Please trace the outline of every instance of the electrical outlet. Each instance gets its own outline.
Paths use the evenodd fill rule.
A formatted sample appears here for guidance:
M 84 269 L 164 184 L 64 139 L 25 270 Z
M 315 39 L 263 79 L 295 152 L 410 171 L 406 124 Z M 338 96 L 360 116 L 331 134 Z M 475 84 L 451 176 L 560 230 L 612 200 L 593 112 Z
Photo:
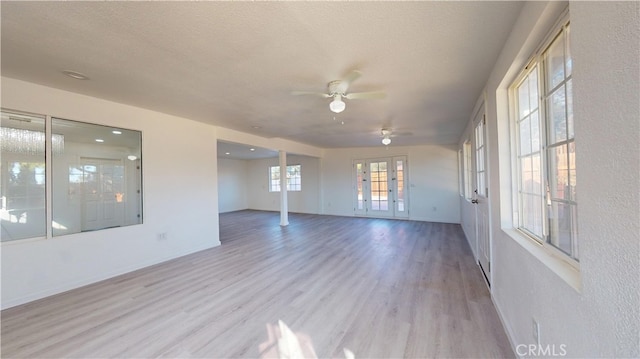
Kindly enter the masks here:
M 540 346 L 540 328 L 539 324 L 536 320 L 535 318 L 532 319 L 533 331 L 533 337 L 536 345 Z

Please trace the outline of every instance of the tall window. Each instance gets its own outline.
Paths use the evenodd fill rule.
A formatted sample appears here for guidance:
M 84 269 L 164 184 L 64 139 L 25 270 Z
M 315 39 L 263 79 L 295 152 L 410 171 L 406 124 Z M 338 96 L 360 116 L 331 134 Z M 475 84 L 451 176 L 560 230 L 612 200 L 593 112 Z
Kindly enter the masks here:
M 578 261 L 577 229 L 577 209 L 574 123 L 572 105 L 572 64 L 569 40 L 570 22 L 566 22 L 541 54 L 537 57 L 514 85 L 512 94 L 515 98 L 516 114 L 515 123 L 517 146 L 518 217 L 516 221 L 519 229 L 545 244 L 550 245 L 566 254 Z
M 287 191 L 301 191 L 301 165 L 291 165 L 287 166 L 286 177 Z M 280 166 L 269 166 L 269 192 L 280 192 L 281 188 L 280 175 Z

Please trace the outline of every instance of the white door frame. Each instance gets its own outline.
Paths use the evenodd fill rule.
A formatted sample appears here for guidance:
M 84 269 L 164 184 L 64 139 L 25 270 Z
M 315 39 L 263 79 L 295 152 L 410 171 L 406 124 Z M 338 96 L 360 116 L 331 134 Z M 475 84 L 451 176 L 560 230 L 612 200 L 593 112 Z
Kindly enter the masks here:
M 484 275 L 488 285 L 490 286 L 492 281 L 491 270 L 491 259 L 492 241 L 490 223 L 490 208 L 488 186 L 488 164 L 487 157 L 488 139 L 486 123 L 485 105 L 483 101 L 473 119 L 473 129 L 472 146 L 474 154 L 473 159 L 474 164 L 473 168 L 474 180 L 474 192 L 472 201 L 475 205 L 475 228 L 478 263 Z
M 393 157 L 388 157 L 365 159 L 358 159 L 354 160 L 352 165 L 354 182 L 353 188 L 354 214 L 357 216 L 365 216 L 389 218 L 408 218 L 409 214 L 408 169 L 408 163 L 407 156 L 395 156 Z M 378 209 L 383 206 L 374 206 L 372 202 L 372 180 L 374 176 L 371 173 L 371 163 L 386 163 L 386 180 L 384 184 L 387 197 L 386 210 Z M 402 163 L 402 179 L 399 178 L 398 167 L 398 162 Z M 401 179 L 403 185 L 401 189 L 397 187 Z M 402 202 L 398 198 L 400 190 L 402 193 Z M 378 181 L 381 186 L 383 184 Z

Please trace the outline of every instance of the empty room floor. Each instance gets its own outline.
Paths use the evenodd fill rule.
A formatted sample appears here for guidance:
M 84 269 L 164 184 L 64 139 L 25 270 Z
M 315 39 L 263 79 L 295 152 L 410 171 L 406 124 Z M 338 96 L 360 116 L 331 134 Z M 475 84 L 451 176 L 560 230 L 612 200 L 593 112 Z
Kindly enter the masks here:
M 245 210 L 220 215 L 220 246 L 27 304 L 2 311 L 2 357 L 217 357 L 290 357 L 349 358 L 514 357 L 484 282 L 459 225 L 423 222 L 296 214 L 290 214 L 290 226 L 279 227 L 279 213 Z

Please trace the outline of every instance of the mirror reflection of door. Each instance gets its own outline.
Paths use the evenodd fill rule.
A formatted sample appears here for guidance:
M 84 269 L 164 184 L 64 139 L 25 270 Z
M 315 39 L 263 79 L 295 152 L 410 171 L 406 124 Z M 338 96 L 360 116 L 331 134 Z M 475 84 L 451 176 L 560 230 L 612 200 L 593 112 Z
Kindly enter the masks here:
M 88 231 L 120 226 L 124 225 L 124 197 L 125 193 L 124 170 L 124 166 L 121 160 L 117 159 L 108 159 L 86 158 L 81 158 L 83 175 L 82 186 L 82 202 L 83 212 L 82 225 L 82 231 Z
M 393 157 L 364 160 L 355 160 L 353 164 L 355 181 L 354 192 L 354 214 L 359 215 L 378 217 L 408 217 L 407 179 L 406 160 L 406 156 Z

